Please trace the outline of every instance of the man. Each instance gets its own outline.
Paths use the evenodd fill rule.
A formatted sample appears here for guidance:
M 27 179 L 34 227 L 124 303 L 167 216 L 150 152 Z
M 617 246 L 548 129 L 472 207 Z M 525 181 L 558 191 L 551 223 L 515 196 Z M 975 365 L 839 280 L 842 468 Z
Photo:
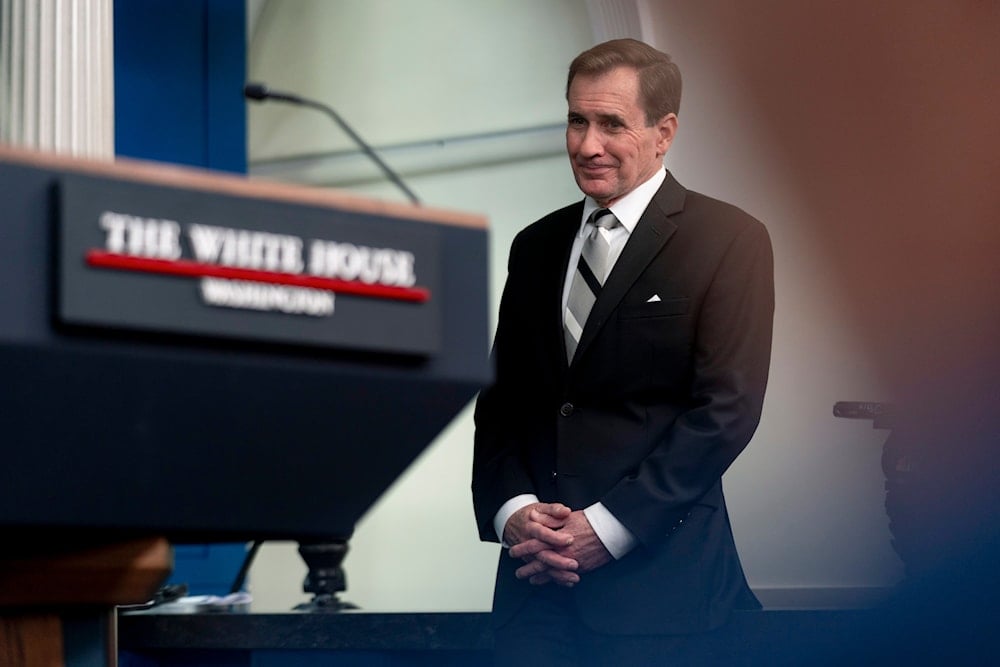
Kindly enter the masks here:
M 512 244 L 494 349 L 495 381 L 477 400 L 473 496 L 481 538 L 504 543 L 495 588 L 493 615 L 498 664 L 646 664 L 683 641 L 675 638 L 720 627 L 735 606 L 758 606 L 746 583 L 735 548 L 721 486 L 721 476 L 746 445 L 758 423 L 769 364 L 773 310 L 773 265 L 769 237 L 761 224 L 737 208 L 684 189 L 665 171 L 662 161 L 677 132 L 681 82 L 679 70 L 667 55 L 635 40 L 613 40 L 581 53 L 570 66 L 567 88 L 568 116 L 566 140 L 572 171 L 585 199 L 548 215 L 520 232 Z

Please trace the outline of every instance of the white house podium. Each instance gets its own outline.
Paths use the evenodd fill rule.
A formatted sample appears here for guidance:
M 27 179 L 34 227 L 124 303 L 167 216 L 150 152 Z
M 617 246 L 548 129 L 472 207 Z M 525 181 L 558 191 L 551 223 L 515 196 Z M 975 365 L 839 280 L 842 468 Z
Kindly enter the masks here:
M 0 560 L 0 638 L 34 636 L 46 616 L 148 600 L 170 570 L 170 543 L 283 539 L 311 542 L 349 539 L 357 520 L 488 380 L 487 225 L 483 217 L 151 163 L 86 161 L 0 147 L 0 370 L 0 429 L 4 460 L 0 470 L 0 526 L 11 549 Z

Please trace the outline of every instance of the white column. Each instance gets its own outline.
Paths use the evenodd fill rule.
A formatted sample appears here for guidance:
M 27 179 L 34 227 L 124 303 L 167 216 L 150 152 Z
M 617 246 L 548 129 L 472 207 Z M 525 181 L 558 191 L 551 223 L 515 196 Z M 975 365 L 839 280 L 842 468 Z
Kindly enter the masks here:
M 643 39 L 642 9 L 640 0 L 585 0 L 596 44 L 612 39 L 623 38 Z
M 0 0 L 0 142 L 7 144 L 66 154 L 109 159 L 114 156 L 113 93 L 113 0 Z

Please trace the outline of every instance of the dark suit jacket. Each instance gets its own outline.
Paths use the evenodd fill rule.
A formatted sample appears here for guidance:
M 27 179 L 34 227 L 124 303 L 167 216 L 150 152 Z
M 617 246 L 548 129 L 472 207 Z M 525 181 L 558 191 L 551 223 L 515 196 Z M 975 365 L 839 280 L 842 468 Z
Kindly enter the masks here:
M 512 245 L 494 347 L 495 383 L 481 393 L 477 403 L 473 495 L 481 539 L 498 541 L 491 521 L 502 504 L 515 495 L 534 492 L 543 502 L 559 501 L 577 510 L 600 500 L 638 538 L 639 546 L 621 559 L 584 575 L 573 591 L 584 620 L 595 629 L 611 633 L 682 633 L 706 630 L 722 624 L 734 606 L 755 606 L 736 552 L 720 482 L 723 473 L 748 443 L 759 419 L 769 365 L 773 311 L 773 261 L 769 238 L 763 225 L 735 207 L 684 189 L 669 174 L 633 231 L 591 312 L 572 363 L 567 364 L 562 325 L 561 298 L 571 245 L 581 222 L 582 202 L 558 210 L 519 232 Z M 502 624 L 524 600 L 531 586 L 513 576 L 519 563 L 502 552 L 494 598 L 494 620 Z

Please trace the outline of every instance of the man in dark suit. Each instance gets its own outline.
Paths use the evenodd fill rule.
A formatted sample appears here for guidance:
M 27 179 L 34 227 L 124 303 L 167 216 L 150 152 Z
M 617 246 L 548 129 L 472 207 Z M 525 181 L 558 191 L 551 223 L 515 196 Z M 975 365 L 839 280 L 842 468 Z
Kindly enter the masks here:
M 721 476 L 746 445 L 758 424 L 769 365 L 774 296 L 771 246 L 765 227 L 738 208 L 682 188 L 661 163 L 676 133 L 681 84 L 679 70 L 667 55 L 635 40 L 613 40 L 586 51 L 571 63 L 567 87 L 567 149 L 575 178 L 586 199 L 550 214 L 521 231 L 512 243 L 494 348 L 495 381 L 477 400 L 473 495 L 481 539 L 504 542 L 496 583 L 493 613 L 498 664 L 551 665 L 652 663 L 673 658 L 663 652 L 686 650 L 683 637 L 721 627 L 732 608 L 757 605 L 738 560 L 721 486 Z

